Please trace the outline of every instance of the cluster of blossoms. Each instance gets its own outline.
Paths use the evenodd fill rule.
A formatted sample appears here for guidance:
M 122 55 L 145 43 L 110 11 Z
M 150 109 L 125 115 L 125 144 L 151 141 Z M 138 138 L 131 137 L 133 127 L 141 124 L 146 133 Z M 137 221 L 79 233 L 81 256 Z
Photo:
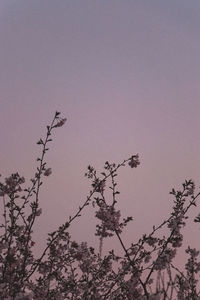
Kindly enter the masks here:
M 39 164 L 35 176 L 31 180 L 31 186 L 24 189 L 25 179 L 16 173 L 5 179 L 4 183 L 0 182 L 0 196 L 2 200 L 2 219 L 0 225 L 0 300 L 100 300 L 162 300 L 166 299 L 173 300 L 200 300 L 197 277 L 200 272 L 199 251 L 189 247 L 185 250 L 189 257 L 184 270 L 177 269 L 173 263 L 178 250 L 183 245 L 183 236 L 182 231 L 188 217 L 187 213 L 192 206 L 196 206 L 196 201 L 200 193 L 195 194 L 195 186 L 193 180 L 185 181 L 181 191 L 176 191 L 172 189 L 171 193 L 174 198 L 174 204 L 169 218 L 153 228 L 151 232 L 142 236 L 139 240 L 126 247 L 123 238 L 123 230 L 128 223 L 132 221 L 132 217 L 122 218 L 121 213 L 117 208 L 117 204 L 120 199 L 116 178 L 119 169 L 127 165 L 134 169 L 140 165 L 139 154 L 134 155 L 118 164 L 106 162 L 102 173 L 98 176 L 94 167 L 89 166 L 85 175 L 91 182 L 91 189 L 87 198 L 74 215 L 69 217 L 63 225 L 53 232 L 48 234 L 46 246 L 41 255 L 36 257 L 33 250 L 37 245 L 33 239 L 34 225 L 37 219 L 42 213 L 39 200 L 39 194 L 43 178 L 50 176 L 52 172 L 51 168 L 46 166 L 44 159 L 48 149 L 47 144 L 52 141 L 51 137 L 53 129 L 63 126 L 67 118 L 61 118 L 60 113 L 56 112 L 53 121 L 47 128 L 46 138 L 39 140 L 37 144 L 42 147 L 41 155 L 37 160 Z M 69 231 L 71 223 L 77 219 L 86 207 L 91 204 L 96 208 L 95 215 L 98 221 L 96 228 L 96 234 L 99 238 L 99 251 L 91 247 L 85 242 L 78 243 L 72 240 Z M 124 254 L 118 254 L 112 249 L 102 256 L 102 251 L 105 239 L 113 236 L 117 238 Z M 167 236 L 161 236 L 158 231 L 165 227 L 168 232 Z M 200 214 L 193 220 L 200 223 Z M 107 187 L 111 193 L 105 193 Z
M 102 221 L 102 225 L 97 225 L 97 231 L 96 235 L 104 237 L 110 236 L 111 237 L 116 230 L 120 233 L 122 232 L 121 227 L 123 226 L 119 223 L 121 214 L 120 211 L 115 211 L 115 208 L 112 206 L 107 205 L 106 203 L 102 203 L 100 206 L 99 210 L 96 213 L 96 217 L 100 220 Z M 110 234 L 109 232 L 110 230 Z
M 25 181 L 24 177 L 20 177 L 18 173 L 14 173 L 16 174 L 12 174 L 10 177 L 6 178 L 5 179 L 5 184 L 1 183 L 0 184 L 0 196 L 9 195 L 13 193 L 20 192 L 22 191 L 21 184 L 23 184 Z

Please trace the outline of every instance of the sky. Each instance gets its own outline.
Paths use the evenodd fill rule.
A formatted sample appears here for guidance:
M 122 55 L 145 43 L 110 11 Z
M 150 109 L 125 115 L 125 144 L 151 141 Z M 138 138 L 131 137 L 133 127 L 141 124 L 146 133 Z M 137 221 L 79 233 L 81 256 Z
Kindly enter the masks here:
M 200 150 L 199 127 L 200 99 L 200 55 L 200 2 L 196 0 L 170 0 L 166 1 L 122 0 L 92 0 L 58 0 L 29 1 L 21 0 L 0 0 L 0 134 L 1 144 L 0 159 L 2 179 L 17 171 L 27 179 L 27 185 L 35 173 L 36 159 L 40 152 L 36 142 L 45 135 L 46 126 L 51 121 L 55 111 L 60 111 L 67 120 L 66 125 L 55 132 L 53 136 L 54 140 L 47 157 L 48 166 L 52 168 L 53 174 L 46 179 L 41 191 L 41 205 L 43 213 L 35 227 L 37 246 L 41 250 L 45 243 L 47 232 L 54 230 L 62 223 L 77 211 L 78 206 L 85 201 L 91 185 L 84 175 L 87 167 L 90 163 L 101 173 L 105 161 L 120 162 L 133 154 L 140 154 L 141 165 L 136 169 L 122 169 L 119 175 L 119 189 L 121 193 L 119 197 L 118 206 L 123 216 L 132 215 L 134 220 L 125 231 L 123 237 L 126 244 L 137 240 L 140 235 L 151 230 L 152 226 L 158 224 L 169 216 L 173 203 L 169 191 L 174 187 L 179 189 L 185 179 L 194 179 L 198 189 L 200 178 Z M 94 237 L 95 227 L 94 210 L 88 206 L 80 219 L 74 222 L 70 232 L 73 238 L 97 246 L 98 240 Z M 185 244 L 196 246 L 200 227 L 191 223 L 186 232 Z M 119 242 L 115 240 L 104 246 L 119 248 Z M 198 209 L 191 214 L 198 215 Z

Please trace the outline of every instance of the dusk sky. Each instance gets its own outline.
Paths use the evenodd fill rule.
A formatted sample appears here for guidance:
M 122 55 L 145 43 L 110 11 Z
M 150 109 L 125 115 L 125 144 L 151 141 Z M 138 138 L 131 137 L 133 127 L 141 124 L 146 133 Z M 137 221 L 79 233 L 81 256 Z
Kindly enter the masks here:
M 120 194 L 118 206 L 123 216 L 132 215 L 134 220 L 125 231 L 123 238 L 127 244 L 138 239 L 140 235 L 151 230 L 152 226 L 167 218 L 173 203 L 169 192 L 172 187 L 179 188 L 185 179 L 194 179 L 198 189 L 200 182 L 200 53 L 200 1 L 194 0 L 145 0 L 78 0 L 31 0 L 0 0 L 0 136 L 1 142 L 0 159 L 2 179 L 17 171 L 25 176 L 27 185 L 35 173 L 36 161 L 40 148 L 36 144 L 39 138 L 45 135 L 46 126 L 51 120 L 56 110 L 68 119 L 66 125 L 53 133 L 54 139 L 47 157 L 47 161 L 53 172 L 51 176 L 47 177 L 42 188 L 40 200 L 43 213 L 35 227 L 38 246 L 44 245 L 47 232 L 54 230 L 71 215 L 86 198 L 89 190 L 89 181 L 83 176 L 89 164 L 94 165 L 101 172 L 105 161 L 120 162 L 133 154 L 140 154 L 141 165 L 136 169 L 125 168 L 120 172 L 119 181 Z M 81 219 L 74 222 L 70 232 L 74 238 L 80 241 L 87 241 L 94 246 L 98 240 L 94 238 L 95 222 L 92 208 L 86 208 Z M 186 245 L 197 246 L 200 226 L 195 224 L 186 231 Z M 195 216 L 200 212 L 200 208 L 191 213 Z M 112 246 L 118 247 L 118 241 L 113 241 Z

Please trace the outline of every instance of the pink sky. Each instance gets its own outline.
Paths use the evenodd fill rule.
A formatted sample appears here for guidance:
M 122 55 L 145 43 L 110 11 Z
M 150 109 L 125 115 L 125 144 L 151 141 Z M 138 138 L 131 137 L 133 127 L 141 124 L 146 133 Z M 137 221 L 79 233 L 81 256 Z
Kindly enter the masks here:
M 34 174 L 35 160 L 38 154 L 37 140 L 44 135 L 46 126 L 56 110 L 61 111 L 68 119 L 67 124 L 56 132 L 55 138 L 48 155 L 48 162 L 53 171 L 52 177 L 48 177 L 41 193 L 41 204 L 43 215 L 35 226 L 38 243 L 43 245 L 47 232 L 53 230 L 71 214 L 75 213 L 77 207 L 86 199 L 89 183 L 83 176 L 88 164 L 92 164 L 100 170 L 106 160 L 119 162 L 133 154 L 139 153 L 141 158 L 141 166 L 135 170 L 124 169 L 119 176 L 121 192 L 119 199 L 119 206 L 124 216 L 133 214 L 134 220 L 124 234 L 124 239 L 128 243 L 168 216 L 172 202 L 169 193 L 172 187 L 179 187 L 184 180 L 193 178 L 199 187 L 200 153 L 199 123 L 200 107 L 200 55 L 200 2 L 192 0 L 145 1 L 141 0 L 127 1 L 110 0 L 94 1 L 38 0 L 26 1 L 0 0 L 0 39 L 1 43 L 0 60 L 0 101 L 1 173 L 3 177 L 18 171 L 28 179 Z M 73 224 L 71 231 L 73 237 L 79 240 L 85 240 L 94 245 L 95 241 L 93 235 L 95 227 L 92 217 L 92 209 L 87 209 L 81 220 Z M 186 244 L 197 245 L 196 235 L 200 233 L 198 225 L 194 225 L 195 230 L 191 232 L 191 228 L 187 231 Z M 119 243 L 113 243 L 117 248 Z

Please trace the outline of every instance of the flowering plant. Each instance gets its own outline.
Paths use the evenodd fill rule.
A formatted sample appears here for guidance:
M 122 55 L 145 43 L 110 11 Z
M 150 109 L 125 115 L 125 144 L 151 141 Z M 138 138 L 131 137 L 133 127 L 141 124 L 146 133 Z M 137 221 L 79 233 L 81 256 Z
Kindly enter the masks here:
M 174 197 L 174 204 L 170 216 L 157 226 L 153 226 L 152 231 L 144 235 L 137 241 L 132 242 L 127 248 L 123 241 L 123 229 L 133 219 L 129 217 L 122 218 L 121 213 L 117 206 L 120 194 L 117 188 L 116 177 L 120 168 L 126 166 L 133 168 L 139 167 L 140 163 L 138 154 L 134 155 L 118 164 L 106 162 L 102 173 L 98 175 L 94 167 L 88 166 L 85 176 L 91 181 L 91 188 L 85 202 L 78 208 L 77 212 L 56 230 L 48 234 L 46 246 L 42 253 L 39 257 L 35 257 L 33 250 L 35 246 L 33 235 L 34 224 L 43 211 L 40 207 L 39 195 L 43 178 L 51 175 L 51 168 L 47 167 L 45 156 L 48 149 L 47 145 L 52 141 L 51 135 L 53 130 L 64 125 L 66 119 L 60 117 L 60 113 L 56 112 L 52 122 L 47 128 L 46 139 L 40 139 L 37 144 L 42 147 L 41 156 L 37 158 L 38 166 L 30 187 L 22 188 L 26 180 L 17 173 L 13 174 L 0 183 L 0 196 L 2 200 L 2 219 L 0 227 L 0 300 L 51 299 L 59 300 L 63 299 L 78 300 L 107 300 L 135 299 L 144 300 L 177 299 L 181 300 L 192 299 L 200 299 L 198 288 L 198 281 L 197 276 L 200 270 L 200 263 L 198 259 L 199 251 L 189 247 L 185 250 L 189 257 L 184 270 L 180 271 L 173 263 L 178 250 L 182 246 L 183 238 L 182 230 L 186 223 L 188 211 L 192 206 L 196 206 L 196 201 L 200 193 L 195 194 L 195 186 L 192 180 L 185 181 L 182 186 L 182 190 L 176 191 L 172 189 L 171 193 Z M 97 220 L 96 233 L 99 238 L 99 249 L 92 248 L 85 242 L 79 243 L 73 240 L 69 232 L 71 223 L 75 221 L 83 210 L 90 204 L 94 207 Z M 124 254 L 120 255 L 112 249 L 102 256 L 103 240 L 116 235 Z M 168 228 L 168 236 L 161 236 L 158 231 L 164 227 Z M 105 192 L 107 188 L 111 188 L 111 200 L 107 197 Z M 199 214 L 194 221 L 200 222 Z

